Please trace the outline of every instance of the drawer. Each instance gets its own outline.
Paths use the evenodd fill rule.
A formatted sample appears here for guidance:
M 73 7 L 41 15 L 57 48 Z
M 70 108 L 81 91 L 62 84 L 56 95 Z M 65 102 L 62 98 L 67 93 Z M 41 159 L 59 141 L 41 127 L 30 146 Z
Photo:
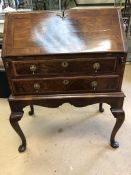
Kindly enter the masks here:
M 83 77 L 67 77 L 49 78 L 41 79 L 41 78 L 34 80 L 36 79 L 20 79 L 22 80 L 15 79 L 11 80 L 12 87 L 13 91 L 13 95 L 24 95 L 43 94 L 48 94 L 67 93 L 80 93 L 85 92 L 83 93 L 94 92 L 108 92 L 117 91 L 118 89 L 119 80 L 119 76 L 103 77 L 87 77 L 81 76 Z
M 116 70 L 116 62 L 117 60 L 118 59 L 110 57 L 112 58 L 86 58 L 66 59 L 61 59 L 43 60 L 32 60 L 28 61 L 28 60 L 24 62 L 25 61 L 14 61 L 11 63 L 12 67 L 13 68 L 9 70 L 13 70 L 13 76 L 24 76 L 22 77 L 29 76 L 33 76 L 31 75 L 39 76 L 43 76 L 41 75 L 47 76 L 61 74 L 87 74 L 87 73 L 91 75 L 92 74 L 113 74 Z

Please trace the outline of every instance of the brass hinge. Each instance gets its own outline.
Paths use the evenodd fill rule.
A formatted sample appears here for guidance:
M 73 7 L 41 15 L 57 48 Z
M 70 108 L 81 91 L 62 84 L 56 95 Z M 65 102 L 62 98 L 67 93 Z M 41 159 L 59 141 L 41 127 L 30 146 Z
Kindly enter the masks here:
M 10 67 L 9 66 L 9 62 L 7 60 L 5 63 L 6 68 Z
M 120 63 L 123 64 L 125 63 L 125 58 L 124 57 L 120 57 Z

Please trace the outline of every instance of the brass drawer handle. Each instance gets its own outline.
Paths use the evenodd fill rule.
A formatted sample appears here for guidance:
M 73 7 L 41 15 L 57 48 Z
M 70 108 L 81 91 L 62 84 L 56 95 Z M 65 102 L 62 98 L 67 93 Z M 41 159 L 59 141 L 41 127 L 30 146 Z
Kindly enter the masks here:
M 31 70 L 32 74 L 35 74 L 36 69 L 37 69 L 36 65 L 30 65 L 30 72 Z
M 98 84 L 97 81 L 92 81 L 91 84 L 91 86 L 95 92 L 96 89 Z
M 97 62 L 93 64 L 93 68 L 95 71 L 96 73 L 100 68 L 100 63 Z
M 63 61 L 61 64 L 63 68 L 64 66 L 64 68 L 68 67 L 69 63 L 67 61 Z
M 34 86 L 35 91 L 38 92 L 40 88 L 40 84 L 39 83 L 35 83 Z
M 69 80 L 63 80 L 63 82 L 62 82 L 64 85 L 68 85 L 69 84 Z

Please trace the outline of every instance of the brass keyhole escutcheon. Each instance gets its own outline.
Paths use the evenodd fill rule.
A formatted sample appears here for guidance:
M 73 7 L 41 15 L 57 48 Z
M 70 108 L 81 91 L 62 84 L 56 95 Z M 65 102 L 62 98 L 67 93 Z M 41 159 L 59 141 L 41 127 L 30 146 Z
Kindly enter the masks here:
M 91 86 L 95 92 L 96 89 L 98 84 L 97 81 L 92 81 L 91 84 Z
M 69 84 L 69 80 L 63 80 L 63 82 L 62 82 L 64 85 L 68 85 Z
M 31 74 L 35 74 L 37 68 L 36 65 L 30 65 L 30 71 L 33 73 Z
M 38 92 L 40 88 L 40 84 L 39 83 L 35 83 L 34 86 L 35 91 Z
M 93 68 L 95 71 L 96 73 L 100 68 L 100 63 L 97 62 L 93 64 Z
M 69 63 L 67 61 L 63 61 L 61 64 L 63 68 L 64 66 L 64 68 L 68 67 Z

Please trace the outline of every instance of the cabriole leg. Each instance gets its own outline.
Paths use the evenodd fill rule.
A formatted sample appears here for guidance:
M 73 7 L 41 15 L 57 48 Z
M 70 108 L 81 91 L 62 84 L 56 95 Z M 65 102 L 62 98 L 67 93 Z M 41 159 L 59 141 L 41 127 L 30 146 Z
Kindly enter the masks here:
M 104 112 L 103 103 L 99 103 L 99 110 L 101 113 Z
M 115 118 L 116 118 L 116 122 L 112 132 L 111 135 L 110 139 L 110 143 L 113 148 L 118 148 L 119 147 L 119 143 L 115 140 L 115 137 L 118 131 L 122 125 L 125 119 L 125 114 L 123 110 L 121 109 L 112 109 L 111 107 L 111 111 Z
M 16 132 L 20 137 L 22 141 L 22 143 L 19 147 L 19 149 L 18 147 L 19 152 L 24 152 L 26 149 L 26 140 L 24 135 L 19 125 L 18 121 L 21 120 L 22 116 L 23 116 L 23 112 L 12 112 L 10 116 L 10 121 L 11 125 Z
M 34 106 L 32 105 L 30 105 L 30 108 L 29 115 L 33 115 L 34 113 Z

